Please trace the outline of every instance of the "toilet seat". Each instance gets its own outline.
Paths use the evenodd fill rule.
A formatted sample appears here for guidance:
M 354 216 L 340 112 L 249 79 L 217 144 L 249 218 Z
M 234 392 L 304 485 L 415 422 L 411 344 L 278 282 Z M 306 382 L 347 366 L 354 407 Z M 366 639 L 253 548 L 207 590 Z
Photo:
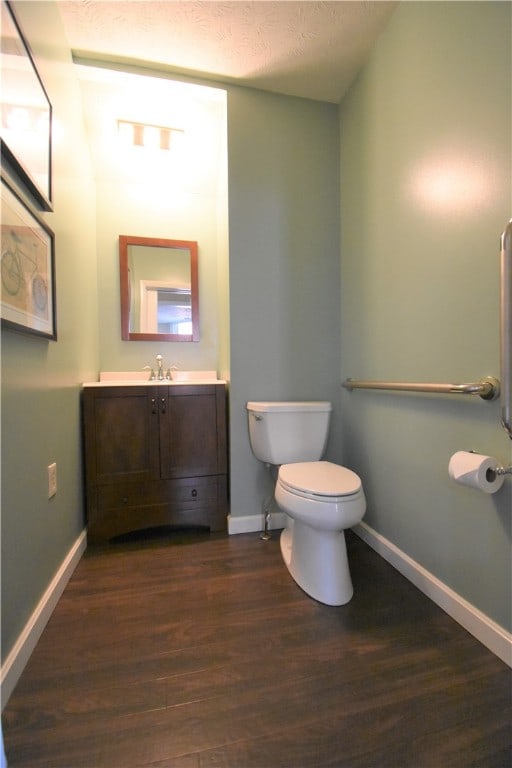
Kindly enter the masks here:
M 314 462 L 305 462 L 282 465 L 279 470 L 278 481 L 290 493 L 313 500 L 330 503 L 346 499 L 360 492 L 362 487 L 360 478 L 348 468 L 325 461 L 318 461 Z

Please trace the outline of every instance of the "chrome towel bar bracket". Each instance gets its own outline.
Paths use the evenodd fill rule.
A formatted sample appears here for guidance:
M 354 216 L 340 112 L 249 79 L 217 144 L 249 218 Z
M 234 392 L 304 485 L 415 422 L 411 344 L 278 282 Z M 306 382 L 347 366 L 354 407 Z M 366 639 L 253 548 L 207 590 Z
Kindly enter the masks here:
M 404 391 L 430 393 L 451 394 L 463 394 L 478 395 L 485 400 L 494 400 L 498 398 L 500 394 L 500 383 L 498 379 L 489 376 L 477 382 L 457 384 L 443 383 L 390 382 L 384 381 L 358 380 L 348 378 L 343 382 L 342 386 L 350 391 L 354 389 L 373 389 L 395 391 Z

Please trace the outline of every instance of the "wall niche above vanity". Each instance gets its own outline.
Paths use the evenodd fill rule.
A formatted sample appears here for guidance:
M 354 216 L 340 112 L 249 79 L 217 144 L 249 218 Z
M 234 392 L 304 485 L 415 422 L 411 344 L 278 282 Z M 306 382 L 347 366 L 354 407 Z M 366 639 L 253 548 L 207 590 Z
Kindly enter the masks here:
M 119 251 L 121 302 L 121 321 L 122 339 L 132 341 L 177 341 L 192 342 L 199 341 L 198 249 L 197 241 L 179 240 L 119 235 Z

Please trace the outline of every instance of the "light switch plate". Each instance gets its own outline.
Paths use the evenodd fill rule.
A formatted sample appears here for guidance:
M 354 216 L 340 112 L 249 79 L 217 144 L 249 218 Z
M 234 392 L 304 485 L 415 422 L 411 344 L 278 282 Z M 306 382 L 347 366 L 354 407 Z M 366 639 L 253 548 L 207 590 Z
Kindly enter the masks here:
M 48 499 L 52 498 L 57 492 L 57 466 L 55 462 L 48 466 Z

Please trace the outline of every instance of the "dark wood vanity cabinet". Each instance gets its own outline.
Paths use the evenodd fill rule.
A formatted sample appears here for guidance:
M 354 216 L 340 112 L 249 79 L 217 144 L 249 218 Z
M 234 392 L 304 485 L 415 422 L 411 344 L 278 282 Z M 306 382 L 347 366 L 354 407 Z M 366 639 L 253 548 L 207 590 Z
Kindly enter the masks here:
M 225 531 L 227 519 L 227 466 L 226 397 L 224 384 L 172 385 L 142 385 L 124 386 L 92 386 L 83 388 L 83 411 L 88 539 L 91 544 L 106 542 L 115 537 L 132 531 L 168 525 L 187 526 L 206 526 L 212 531 Z

